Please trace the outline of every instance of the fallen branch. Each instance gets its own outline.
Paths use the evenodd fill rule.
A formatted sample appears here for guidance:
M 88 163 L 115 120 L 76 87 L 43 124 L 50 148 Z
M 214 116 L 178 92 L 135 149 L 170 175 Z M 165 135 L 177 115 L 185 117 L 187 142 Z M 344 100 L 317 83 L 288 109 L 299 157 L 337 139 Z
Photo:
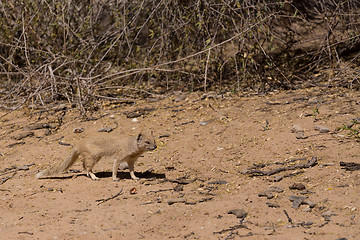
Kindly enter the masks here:
M 14 172 L 11 176 L 5 177 L 1 179 L 0 180 L 0 185 L 4 183 L 8 180 L 15 176 L 17 172 Z
M 227 114 L 221 112 L 216 109 L 209 103 L 209 107 L 215 111 L 215 112 L 219 113 L 219 114 L 224 116 L 224 117 L 228 118 Z
M 283 211 L 287 218 L 289 223 L 292 224 L 293 223 L 292 220 L 286 210 L 283 210 Z
M 245 169 L 242 173 L 247 175 L 254 176 L 269 176 L 285 171 L 298 169 L 309 168 L 315 166 L 317 163 L 317 157 L 312 157 L 308 162 L 303 164 L 299 164 L 288 166 L 278 168 L 267 171 L 265 171 L 257 169 Z
M 222 231 L 213 232 L 213 234 L 222 234 L 227 232 L 236 230 L 242 228 L 248 229 L 250 230 L 249 228 L 242 224 L 237 224 L 239 225 L 230 226 L 229 228 L 221 230 Z M 249 235 L 250 236 L 253 234 Z
M 340 162 L 340 166 L 344 167 L 342 168 L 347 170 L 350 171 L 360 170 L 360 164 L 352 162 Z
M 99 199 L 95 201 L 100 203 L 96 204 L 99 205 L 110 200 L 115 198 L 121 195 L 122 195 L 123 191 L 123 187 L 120 191 L 120 192 L 113 196 L 105 199 Z

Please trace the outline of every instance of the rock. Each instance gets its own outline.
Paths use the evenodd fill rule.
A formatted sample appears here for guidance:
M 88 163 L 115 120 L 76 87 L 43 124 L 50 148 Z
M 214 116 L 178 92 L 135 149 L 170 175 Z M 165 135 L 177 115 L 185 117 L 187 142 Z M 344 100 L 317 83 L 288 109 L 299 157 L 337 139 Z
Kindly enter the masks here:
M 297 132 L 296 134 L 296 138 L 299 139 L 305 139 L 308 137 L 304 135 L 304 132 Z
M 303 128 L 301 126 L 297 125 L 293 125 L 291 129 L 292 134 L 293 133 L 304 132 Z
M 118 169 L 120 170 L 124 170 L 129 168 L 128 165 L 128 163 L 126 162 L 121 162 Z
M 136 118 L 134 118 L 130 121 L 134 122 L 138 122 L 140 121 Z
M 168 199 L 167 201 L 168 205 L 173 205 L 175 203 L 185 203 L 185 200 L 183 199 Z
M 269 206 L 268 207 L 274 208 L 278 208 L 281 206 L 279 204 L 267 202 L 265 203 Z
M 289 198 L 290 201 L 292 201 L 292 207 L 295 209 L 299 208 L 299 207 L 303 202 L 306 198 L 307 197 L 299 196 L 291 195 Z
M 189 94 L 183 93 L 179 93 L 174 100 L 176 102 L 180 102 L 186 99 L 188 95 Z
M 312 97 L 314 98 L 310 98 L 308 101 L 309 106 L 310 105 L 314 105 L 319 103 L 318 99 L 316 97 Z
M 317 203 L 308 199 L 305 199 L 302 203 L 302 204 L 306 204 L 309 205 L 310 209 L 311 208 L 315 207 Z
M 320 132 L 321 133 L 325 133 L 330 132 L 330 129 L 326 127 L 322 126 L 314 126 L 314 130 L 316 130 Z
M 27 127 L 29 128 L 27 129 L 31 130 L 35 130 L 47 128 L 55 129 L 56 127 L 55 125 L 46 123 L 36 123 Z
M 306 188 L 304 184 L 300 183 L 294 183 L 288 187 L 291 189 L 300 190 L 304 190 Z
M 20 140 L 34 135 L 34 132 L 30 131 L 25 131 L 17 135 L 12 137 L 12 138 L 16 140 Z
M 222 185 L 227 184 L 227 181 L 223 180 L 217 180 L 219 181 L 214 181 L 206 183 L 209 185 L 214 185 L 214 184 L 218 185 Z
M 268 197 L 266 198 L 271 199 L 275 197 L 275 194 L 274 196 L 273 192 L 280 193 L 284 192 L 284 189 L 280 188 L 281 187 L 271 186 L 270 188 L 265 191 L 258 193 L 258 196 L 261 197 Z
M 273 192 L 280 193 L 284 192 L 284 189 L 280 188 L 282 187 L 271 186 L 267 191 Z
M 177 184 L 173 189 L 177 192 L 183 191 L 183 185 Z
M 113 128 L 109 127 L 105 127 L 100 129 L 99 128 L 98 132 L 105 132 L 109 133 L 109 132 L 113 131 Z
M 137 190 L 134 186 L 131 190 L 130 188 L 130 194 L 133 195 L 137 193 Z
M 158 138 L 163 138 L 170 137 L 170 134 L 163 134 L 158 136 L 160 137 Z
M 271 192 L 266 191 L 258 193 L 258 196 L 261 197 L 267 197 L 267 199 L 271 199 L 274 198 L 274 194 Z
M 308 199 L 306 198 L 308 197 L 302 196 L 291 195 L 289 198 L 290 201 L 292 201 L 292 207 L 295 209 L 300 208 L 298 207 L 302 204 L 306 204 L 309 205 L 310 208 L 312 208 L 316 206 L 316 202 L 312 201 Z
M 84 128 L 75 128 L 73 131 L 73 133 L 82 133 L 84 130 Z
M 336 213 L 329 211 L 325 211 L 327 212 L 324 212 L 321 214 L 322 216 L 325 220 L 326 221 L 330 221 L 332 216 L 336 216 L 337 214 Z
M 200 121 L 200 125 L 203 126 L 205 126 L 209 123 L 205 121 L 204 121 Z
M 229 210 L 228 213 L 228 214 L 232 214 L 236 216 L 238 218 L 245 218 L 247 216 L 247 212 L 245 210 L 241 209 L 231 209 L 233 210 Z

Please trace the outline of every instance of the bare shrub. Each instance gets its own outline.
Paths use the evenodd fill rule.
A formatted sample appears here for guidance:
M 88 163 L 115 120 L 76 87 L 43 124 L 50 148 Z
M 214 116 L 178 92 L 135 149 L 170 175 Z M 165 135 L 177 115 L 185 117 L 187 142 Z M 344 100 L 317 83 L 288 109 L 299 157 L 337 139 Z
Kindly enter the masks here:
M 63 100 L 83 106 L 90 106 L 95 99 L 131 99 L 175 89 L 199 90 L 238 91 L 250 88 L 259 91 L 265 91 L 277 88 L 295 88 L 307 83 L 310 75 L 324 68 L 333 68 L 331 84 L 346 84 L 354 82 L 358 75 L 354 69 L 359 61 L 359 12 L 360 2 L 353 0 L 337 1 L 327 0 L 315 1 L 305 0 L 281 1 L 235 0 L 161 1 L 91 0 L 86 1 L 74 0 L 10 0 L 0 2 L 0 95 L 3 107 L 15 108 L 25 103 L 42 104 Z M 339 77 L 344 67 L 354 75 L 345 81 Z

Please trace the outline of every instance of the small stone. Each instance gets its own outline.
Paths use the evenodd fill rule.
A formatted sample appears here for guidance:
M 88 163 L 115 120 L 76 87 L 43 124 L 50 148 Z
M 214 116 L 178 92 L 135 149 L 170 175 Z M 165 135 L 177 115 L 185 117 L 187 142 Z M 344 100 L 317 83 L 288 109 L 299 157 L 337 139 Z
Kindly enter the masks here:
M 295 209 L 299 208 L 299 207 L 306 198 L 307 197 L 302 196 L 298 196 L 292 195 L 289 197 L 289 200 L 293 202 L 292 205 L 293 208 Z
M 285 190 L 280 187 L 275 186 L 271 186 L 267 191 L 279 193 L 285 192 L 283 191 Z
M 330 221 L 332 216 L 336 216 L 337 214 L 336 213 L 329 211 L 325 211 L 327 212 L 324 212 L 321 214 L 322 216 L 325 220 L 326 221 Z
M 214 185 L 214 184 L 218 185 L 222 185 L 227 184 L 227 181 L 223 180 L 219 180 L 217 181 L 213 181 L 206 183 L 209 185 Z
M 330 132 L 330 129 L 326 127 L 322 126 L 314 126 L 314 130 L 316 130 L 320 132 L 321 133 L 325 133 Z
M 137 189 L 134 187 L 130 190 L 130 194 L 133 195 L 137 193 Z
M 175 203 L 185 203 L 185 200 L 183 199 L 168 199 L 167 201 L 168 205 L 173 205 Z
M 187 94 L 185 93 L 181 93 L 181 94 L 177 96 L 174 100 L 176 102 L 180 102 L 186 99 L 187 98 Z
M 200 121 L 200 125 L 203 126 L 209 125 L 208 124 L 208 122 L 204 121 Z
M 300 190 L 304 190 L 306 188 L 304 184 L 300 183 L 295 183 L 289 186 L 290 189 Z
M 109 118 L 111 119 L 115 119 L 115 115 L 110 115 Z
M 109 133 L 109 132 L 113 131 L 113 128 L 109 127 L 105 127 L 100 129 L 99 128 L 98 132 L 105 132 Z
M 271 199 L 275 197 L 273 193 L 268 191 L 266 191 L 258 193 L 258 196 L 261 197 L 267 197 L 267 199 Z
M 317 203 L 308 199 L 304 199 L 306 200 L 302 200 L 304 201 L 301 203 L 309 205 L 310 209 L 311 208 L 315 207 Z
M 28 165 L 24 165 L 24 166 L 17 167 L 18 170 L 29 170 L 30 169 Z
M 303 128 L 301 126 L 297 125 L 293 125 L 291 129 L 292 134 L 293 133 L 304 132 Z
M 268 207 L 274 208 L 278 208 L 281 206 L 279 204 L 267 202 L 265 203 L 269 206 Z
M 304 132 L 297 132 L 296 134 L 296 138 L 299 139 L 305 139 L 308 137 L 304 135 Z
M 314 98 L 310 98 L 308 101 L 309 106 L 310 105 L 314 105 L 319 103 L 318 99 L 315 97 Z
M 298 209 L 301 204 L 305 204 L 309 205 L 310 208 L 313 208 L 317 203 L 308 199 L 306 198 L 308 197 L 302 196 L 291 195 L 289 198 L 289 200 L 293 202 L 292 205 L 293 208 Z
M 16 140 L 20 140 L 25 138 L 30 137 L 34 135 L 34 132 L 30 131 L 25 131 L 17 135 L 12 137 L 12 138 Z
M 84 128 L 75 128 L 73 131 L 73 133 L 82 133 L 84 130 Z
M 236 216 L 238 218 L 245 218 L 247 216 L 247 212 L 245 210 L 241 209 L 231 209 L 233 210 L 229 210 L 228 213 L 228 214 L 232 214 Z
M 130 121 L 134 122 L 138 122 L 140 121 L 136 118 L 134 118 Z
M 177 192 L 183 191 L 183 185 L 179 184 L 177 184 L 173 189 Z

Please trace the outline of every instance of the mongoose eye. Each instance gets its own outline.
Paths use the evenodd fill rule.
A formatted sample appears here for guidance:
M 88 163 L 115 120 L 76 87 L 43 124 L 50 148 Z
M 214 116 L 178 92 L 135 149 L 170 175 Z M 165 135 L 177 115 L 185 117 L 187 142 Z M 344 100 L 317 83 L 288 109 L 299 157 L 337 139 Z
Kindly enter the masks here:
M 150 144 L 150 142 L 149 141 L 145 141 L 146 144 Z

